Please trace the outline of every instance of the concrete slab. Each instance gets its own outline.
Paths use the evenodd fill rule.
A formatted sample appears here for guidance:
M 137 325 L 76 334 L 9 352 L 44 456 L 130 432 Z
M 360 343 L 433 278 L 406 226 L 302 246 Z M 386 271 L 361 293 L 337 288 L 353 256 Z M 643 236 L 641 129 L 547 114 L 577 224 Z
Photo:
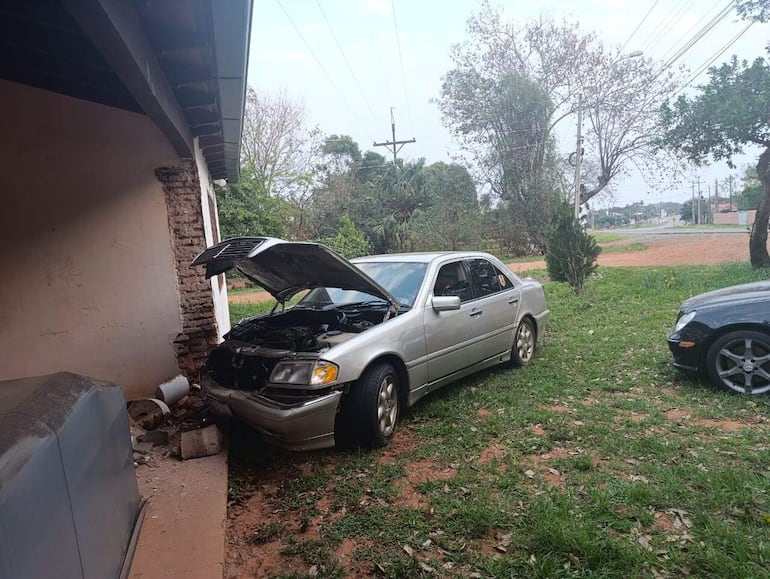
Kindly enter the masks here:
M 227 454 L 224 450 L 217 455 L 185 461 L 169 457 L 139 466 L 136 471 L 140 494 L 148 500 L 147 510 L 129 576 L 134 579 L 178 578 L 193 579 L 221 579 L 223 575 L 224 555 L 224 541 L 227 500 Z

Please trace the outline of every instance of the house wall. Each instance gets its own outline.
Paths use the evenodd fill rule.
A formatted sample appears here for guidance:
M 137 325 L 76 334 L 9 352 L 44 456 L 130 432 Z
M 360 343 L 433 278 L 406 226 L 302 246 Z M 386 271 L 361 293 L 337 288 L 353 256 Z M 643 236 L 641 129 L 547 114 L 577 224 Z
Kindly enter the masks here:
M 196 138 L 195 147 L 195 160 L 200 183 L 200 203 L 202 210 L 206 247 L 221 242 L 215 191 L 203 154 Z M 220 275 L 210 280 L 211 289 L 219 339 L 230 330 L 229 311 L 225 275 Z M 198 271 L 203 272 L 202 268 Z
M 152 393 L 157 384 L 178 374 L 173 342 L 181 327 L 175 268 L 164 192 L 154 170 L 177 162 L 175 152 L 148 117 L 0 80 L 0 124 L 3 128 L 0 150 L 2 175 L 3 209 L 0 213 L 0 269 L 4 277 L 0 289 L 0 380 L 67 370 L 115 382 L 131 397 Z

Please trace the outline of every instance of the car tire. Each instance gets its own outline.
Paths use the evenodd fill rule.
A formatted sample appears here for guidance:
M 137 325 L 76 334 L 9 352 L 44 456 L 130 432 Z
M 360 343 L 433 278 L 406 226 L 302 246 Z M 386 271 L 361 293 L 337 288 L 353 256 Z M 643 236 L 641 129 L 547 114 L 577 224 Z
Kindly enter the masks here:
M 383 447 L 388 444 L 396 428 L 396 424 L 400 414 L 399 385 L 398 374 L 391 364 L 379 363 L 369 368 L 356 383 L 352 384 L 350 390 L 345 399 L 340 414 L 341 422 L 340 426 L 341 442 L 364 447 Z
M 510 366 L 518 368 L 528 365 L 534 359 L 536 344 L 536 333 L 532 321 L 528 318 L 524 318 L 518 326 L 514 334 L 513 346 L 511 352 Z
M 723 335 L 712 344 L 707 353 L 705 363 L 708 376 L 713 385 L 729 392 L 734 393 L 757 395 L 770 392 L 770 336 L 759 332 L 747 330 L 740 330 Z

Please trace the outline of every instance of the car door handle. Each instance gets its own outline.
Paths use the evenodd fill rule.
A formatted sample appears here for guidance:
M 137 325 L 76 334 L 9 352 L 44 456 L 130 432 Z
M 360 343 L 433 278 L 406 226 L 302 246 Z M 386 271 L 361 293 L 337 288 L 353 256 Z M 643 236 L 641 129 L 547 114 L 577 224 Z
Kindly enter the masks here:
M 519 302 L 519 298 L 510 298 L 508 302 L 509 305 L 514 305 L 518 303 Z
M 478 308 L 473 308 L 475 309 L 472 309 L 469 315 L 472 317 L 476 317 L 482 315 L 483 311 L 482 310 Z

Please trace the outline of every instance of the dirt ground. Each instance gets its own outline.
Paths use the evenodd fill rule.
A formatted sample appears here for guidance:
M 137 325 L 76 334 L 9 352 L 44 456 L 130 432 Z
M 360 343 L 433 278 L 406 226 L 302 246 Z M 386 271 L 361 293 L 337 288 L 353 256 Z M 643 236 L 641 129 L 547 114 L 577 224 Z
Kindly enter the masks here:
M 749 262 L 748 235 L 742 231 L 726 234 L 666 234 L 630 236 L 623 239 L 602 245 L 607 249 L 635 244 L 642 244 L 648 247 L 640 251 L 606 251 L 599 255 L 598 262 L 600 266 L 657 266 L 691 264 L 716 264 L 734 261 Z M 545 261 L 514 263 L 508 264 L 513 271 L 518 272 L 545 267 Z
M 614 247 L 621 247 L 633 244 L 644 244 L 647 249 L 632 251 L 606 251 L 599 256 L 598 262 L 600 266 L 657 266 L 691 264 L 715 264 L 736 261 L 749 262 L 748 234 L 737 229 L 735 233 L 721 234 L 663 234 L 631 236 L 602 245 L 608 250 Z M 229 296 L 230 303 L 247 303 L 265 301 L 271 297 L 263 290 L 233 294 Z M 514 271 L 518 273 L 533 269 L 545 269 L 545 261 L 512 262 L 507 265 Z
M 284 527 L 284 532 L 292 533 L 300 540 L 318 539 L 321 527 L 333 517 L 326 499 L 319 500 L 317 518 L 303 524 L 298 521 L 284 520 L 285 513 L 276 509 L 273 501 L 284 478 L 312 468 L 306 456 L 298 455 L 292 465 L 274 465 L 260 482 L 260 490 L 244 502 L 230 506 L 227 527 L 225 577 L 262 576 L 285 573 L 306 573 L 314 577 L 316 569 L 305 569 L 281 554 L 281 544 L 277 537 L 257 546 L 249 542 L 248 537 L 262 525 L 279 521 Z M 658 266 L 688 264 L 713 264 L 735 261 L 748 261 L 748 237 L 743 231 L 732 234 L 668 234 L 635 236 L 605 244 L 605 248 L 644 244 L 647 249 L 632 251 L 607 251 L 598 258 L 601 266 Z M 439 471 L 437 465 L 413 465 L 407 478 L 402 485 L 404 503 L 420 507 L 420 496 L 414 491 L 415 487 L 420 481 L 439 479 L 452 475 Z M 366 570 L 358 568 L 351 554 L 354 546 L 343 541 L 333 556 L 346 568 L 346 576 L 354 577 L 364 575 Z M 383 456 L 382 460 L 394 460 L 400 453 L 408 451 L 415 443 L 407 428 L 402 430 Z M 268 297 L 264 291 L 235 294 L 230 299 L 235 302 L 259 301 Z M 510 263 L 511 268 L 518 272 L 545 267 L 545 262 Z M 491 448 L 484 455 L 494 456 L 497 449 Z

